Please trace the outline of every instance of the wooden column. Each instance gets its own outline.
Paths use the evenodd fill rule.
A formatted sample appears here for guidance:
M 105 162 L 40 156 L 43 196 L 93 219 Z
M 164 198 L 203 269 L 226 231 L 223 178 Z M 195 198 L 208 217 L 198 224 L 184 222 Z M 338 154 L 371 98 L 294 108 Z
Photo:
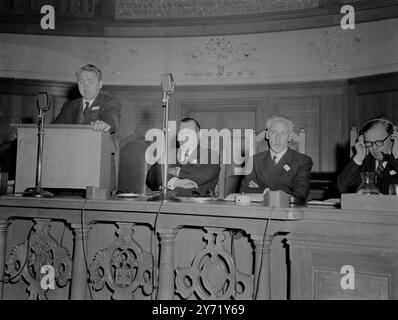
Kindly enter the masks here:
M 87 296 L 86 297 L 87 281 L 88 277 L 87 272 L 88 264 L 86 268 L 84 253 L 88 254 L 87 253 L 87 247 L 88 233 L 91 227 L 90 225 L 73 224 L 72 227 L 74 231 L 74 240 L 73 263 L 72 271 L 71 294 L 70 300 L 85 300 Z M 83 251 L 83 240 L 84 242 L 84 251 Z
M 174 300 L 174 244 L 177 230 L 173 229 L 161 229 L 158 231 L 160 239 L 160 252 L 159 273 L 159 277 L 158 300 Z
M 271 270 L 270 257 L 271 247 L 273 236 L 266 236 L 264 239 L 263 235 L 253 235 L 252 237 L 255 248 L 255 280 L 253 289 L 255 293 L 257 292 L 256 300 L 271 300 Z
M 0 279 L 3 281 L 0 281 L 0 300 L 4 299 L 3 298 L 4 276 L 5 257 L 6 253 L 6 239 L 9 222 L 8 220 L 0 220 Z

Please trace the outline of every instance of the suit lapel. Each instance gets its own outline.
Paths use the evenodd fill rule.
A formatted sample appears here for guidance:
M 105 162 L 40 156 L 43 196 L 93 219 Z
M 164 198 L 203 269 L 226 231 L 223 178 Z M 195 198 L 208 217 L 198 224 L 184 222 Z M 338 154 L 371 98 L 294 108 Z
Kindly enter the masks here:
M 269 180 L 268 185 L 271 185 L 275 184 L 279 185 L 282 178 L 286 175 L 288 171 L 286 166 L 289 166 L 290 169 L 290 165 L 293 161 L 293 152 L 292 152 L 289 147 L 286 152 L 279 161 L 272 172 L 272 173 Z
M 269 183 L 269 181 L 273 173 L 274 168 L 274 164 L 271 158 L 269 149 L 264 153 L 263 158 L 261 161 L 263 164 L 262 166 L 259 166 L 259 173 L 262 177 L 261 181 L 265 181 L 265 185 L 266 187 Z
M 180 161 L 183 160 L 180 158 L 185 156 L 183 154 L 181 151 L 183 150 L 180 148 L 178 148 L 177 153 L 177 163 L 181 165 L 194 164 L 198 163 L 200 162 L 196 159 L 200 159 L 200 153 L 199 148 L 197 148 L 189 155 L 188 159 L 184 159 L 184 161 Z M 179 158 L 178 154 L 181 153 Z
M 89 124 L 91 122 L 90 119 L 91 117 L 90 112 L 92 112 L 93 107 L 99 107 L 98 113 L 101 110 L 103 102 L 103 98 L 101 94 L 102 93 L 99 93 L 93 102 L 90 106 L 88 110 L 84 114 L 84 122 L 85 124 Z M 83 100 L 81 100 L 81 103 L 83 103 Z
M 198 147 L 189 155 L 188 162 L 190 164 L 200 164 L 200 159 L 201 149 L 204 153 L 204 149 L 203 151 L 202 148 Z
M 82 114 L 83 110 L 82 111 L 83 105 L 83 97 L 79 99 L 75 99 L 77 100 L 73 101 L 74 105 L 73 104 L 74 112 L 74 123 L 79 124 L 80 124 L 81 118 L 80 118 Z
M 103 97 L 101 93 L 99 93 L 93 102 L 90 107 L 90 109 L 91 111 L 93 107 L 99 106 L 99 109 L 101 109 L 103 102 L 102 104 L 103 100 Z
M 370 153 L 364 160 L 363 165 L 364 171 L 367 172 L 375 172 L 376 168 L 375 169 L 376 163 L 376 161 Z

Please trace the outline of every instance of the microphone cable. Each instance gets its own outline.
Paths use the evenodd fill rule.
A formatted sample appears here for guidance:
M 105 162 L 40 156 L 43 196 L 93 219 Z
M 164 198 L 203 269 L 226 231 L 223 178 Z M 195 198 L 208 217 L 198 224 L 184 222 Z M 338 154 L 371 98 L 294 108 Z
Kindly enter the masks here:
M 271 222 L 271 219 L 272 213 L 275 207 L 275 205 L 273 205 L 270 210 L 269 216 L 268 216 L 263 235 L 261 250 L 260 266 L 259 267 L 258 272 L 257 279 L 255 279 L 255 287 L 253 291 L 254 297 L 253 295 L 253 300 L 255 300 L 257 299 L 259 284 L 260 276 L 262 267 L 264 251 L 264 245 L 267 234 L 267 231 Z M 269 283 L 270 288 L 271 287 L 271 283 Z M 271 300 L 271 295 L 270 298 Z
M 64 235 L 65 234 L 66 228 L 65 223 L 63 226 L 63 229 L 59 244 L 59 247 L 62 247 Z
M 155 283 L 155 276 L 156 268 L 158 261 L 157 256 L 159 255 L 154 255 L 154 251 L 156 251 L 153 247 L 155 243 L 154 238 L 156 237 L 157 221 L 160 214 L 161 209 L 164 203 L 163 197 L 158 208 L 156 214 L 153 225 L 153 232 L 151 233 L 150 242 L 150 253 L 153 260 L 152 267 L 152 285 L 153 291 L 151 295 L 152 295 L 152 300 L 157 300 L 158 291 L 157 290 L 157 283 Z
M 237 267 L 235 251 L 234 241 L 234 237 L 232 233 L 231 238 L 231 254 L 233 259 L 234 265 L 234 300 L 236 300 L 237 282 Z
M 83 252 L 84 260 L 87 276 L 87 282 L 86 284 L 88 288 L 91 300 L 96 300 L 96 299 L 91 289 L 91 285 L 89 283 L 89 272 L 87 259 L 85 246 L 84 239 L 84 233 L 83 226 L 85 225 L 84 221 L 84 217 L 85 209 L 87 202 L 87 198 L 85 198 L 82 209 L 81 210 L 81 226 L 82 244 L 82 248 Z

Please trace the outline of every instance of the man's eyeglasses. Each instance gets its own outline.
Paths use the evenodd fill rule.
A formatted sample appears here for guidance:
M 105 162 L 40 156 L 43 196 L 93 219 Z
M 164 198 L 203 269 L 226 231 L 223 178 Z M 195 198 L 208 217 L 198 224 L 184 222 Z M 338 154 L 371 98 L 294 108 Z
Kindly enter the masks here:
M 378 140 L 373 142 L 374 141 L 364 141 L 365 146 L 369 148 L 373 146 L 373 145 L 377 145 L 375 146 L 379 147 L 383 146 L 386 139 L 390 137 L 390 135 L 387 136 L 387 137 L 382 140 Z

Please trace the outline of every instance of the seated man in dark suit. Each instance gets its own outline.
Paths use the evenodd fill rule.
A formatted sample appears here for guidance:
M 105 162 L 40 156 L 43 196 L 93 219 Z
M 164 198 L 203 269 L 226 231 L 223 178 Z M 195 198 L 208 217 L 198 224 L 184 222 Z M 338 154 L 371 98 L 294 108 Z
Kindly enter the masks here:
M 291 139 L 293 131 L 293 123 L 284 117 L 274 116 L 267 121 L 266 129 L 267 128 L 266 138 L 269 144 L 269 150 L 254 155 L 253 160 L 253 169 L 250 174 L 246 175 L 241 183 L 240 192 L 253 193 L 261 193 L 267 188 L 271 190 L 281 190 L 294 197 L 300 202 L 304 202 L 309 194 L 311 174 L 312 162 L 311 158 L 288 147 L 288 144 Z
M 99 91 L 102 87 L 102 71 L 93 65 L 90 64 L 83 66 L 76 72 L 78 88 L 82 98 L 76 99 L 65 103 L 57 117 L 52 123 L 57 124 L 93 124 L 93 130 L 108 131 L 111 133 L 117 132 L 120 119 L 120 112 L 121 106 L 120 102 L 116 99 L 103 94 Z
M 177 164 L 169 164 L 168 171 L 168 189 L 175 191 L 177 196 L 184 196 L 188 197 L 197 196 L 206 196 L 215 191 L 220 170 L 219 159 L 218 153 L 209 149 L 200 147 L 199 142 L 200 132 L 200 127 L 198 122 L 191 118 L 184 118 L 179 125 L 179 131 L 177 136 L 180 146 L 177 152 Z M 162 183 L 161 170 L 159 163 L 155 163 L 148 172 L 146 182 L 148 187 L 152 190 L 158 190 Z
M 376 184 L 383 194 L 388 194 L 389 190 L 389 184 L 394 183 L 398 183 L 398 133 L 394 132 L 394 124 L 387 120 L 382 118 L 376 118 L 366 122 L 361 130 L 355 146 L 356 153 L 338 177 L 337 184 L 339 192 L 344 193 L 355 192 L 361 184 L 361 172 L 372 172 L 376 173 Z
M 10 127 L 8 123 L 4 121 L 4 123 L 1 116 L 0 123 L 4 126 L 0 126 L 0 172 L 8 172 L 8 180 L 14 180 L 15 178 L 16 163 L 17 147 L 17 132 L 15 128 Z

